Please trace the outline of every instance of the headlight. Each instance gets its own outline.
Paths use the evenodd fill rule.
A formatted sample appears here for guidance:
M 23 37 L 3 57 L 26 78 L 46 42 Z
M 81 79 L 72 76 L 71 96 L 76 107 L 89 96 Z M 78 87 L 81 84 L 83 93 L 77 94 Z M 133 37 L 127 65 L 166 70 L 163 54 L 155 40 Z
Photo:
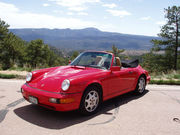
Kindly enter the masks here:
M 68 89 L 70 85 L 70 81 L 67 79 L 65 79 L 62 83 L 61 87 L 63 91 L 64 89 L 64 91 L 68 90 Z
M 26 79 L 27 82 L 31 81 L 32 77 L 32 73 L 31 72 L 27 74 Z

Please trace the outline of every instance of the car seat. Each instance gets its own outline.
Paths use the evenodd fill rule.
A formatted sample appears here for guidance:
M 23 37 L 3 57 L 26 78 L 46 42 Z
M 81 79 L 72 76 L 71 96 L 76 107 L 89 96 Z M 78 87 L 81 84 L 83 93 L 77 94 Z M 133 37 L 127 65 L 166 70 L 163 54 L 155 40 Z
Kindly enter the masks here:
M 122 65 L 119 57 L 114 58 L 116 59 L 116 66 L 120 66 L 120 69 Z

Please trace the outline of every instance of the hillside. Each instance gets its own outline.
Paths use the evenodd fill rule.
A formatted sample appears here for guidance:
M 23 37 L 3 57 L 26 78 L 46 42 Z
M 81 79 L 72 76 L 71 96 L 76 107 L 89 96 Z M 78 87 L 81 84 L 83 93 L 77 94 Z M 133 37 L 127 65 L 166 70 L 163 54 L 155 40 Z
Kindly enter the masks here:
M 95 28 L 75 29 L 44 29 L 46 28 L 38 29 L 32 29 L 27 28 L 23 29 L 11 29 L 9 30 L 18 36 L 27 41 L 34 40 L 39 38 L 44 40 L 47 44 L 54 46 L 61 49 L 76 50 L 86 50 L 90 49 L 105 50 L 110 50 L 113 43 L 114 44 L 120 49 L 137 50 L 149 50 L 152 46 L 151 42 L 149 41 L 153 39 L 158 37 L 141 36 L 137 35 L 131 35 L 118 33 L 106 32 L 101 31 Z

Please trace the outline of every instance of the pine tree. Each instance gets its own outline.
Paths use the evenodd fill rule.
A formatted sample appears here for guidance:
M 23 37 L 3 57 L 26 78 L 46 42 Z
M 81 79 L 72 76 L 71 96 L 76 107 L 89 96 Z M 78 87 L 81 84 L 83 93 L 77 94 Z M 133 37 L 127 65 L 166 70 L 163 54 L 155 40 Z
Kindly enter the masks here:
M 178 56 L 178 48 L 180 45 L 179 36 L 180 38 L 180 5 L 179 7 L 175 6 L 171 6 L 173 7 L 169 7 L 163 11 L 165 11 L 165 17 L 167 20 L 166 24 L 163 26 L 162 26 L 160 34 L 157 35 L 162 39 L 160 40 L 152 40 L 153 44 L 154 42 L 154 47 L 153 49 L 157 51 L 161 50 L 165 50 L 165 55 L 169 58 L 171 57 L 173 60 L 173 69 L 176 70 L 177 70 Z M 168 63 L 171 64 L 171 62 Z

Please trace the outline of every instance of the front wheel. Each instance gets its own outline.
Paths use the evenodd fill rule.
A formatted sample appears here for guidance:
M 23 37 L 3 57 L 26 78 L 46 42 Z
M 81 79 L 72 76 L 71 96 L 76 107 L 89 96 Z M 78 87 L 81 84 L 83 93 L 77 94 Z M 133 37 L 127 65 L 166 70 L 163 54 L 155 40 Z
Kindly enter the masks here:
M 95 114 L 98 110 L 101 102 L 101 99 L 100 92 L 97 87 L 93 86 L 94 87 L 89 87 L 85 92 L 83 95 L 81 102 L 80 109 L 80 111 L 82 114 L 89 115 Z
M 138 94 L 143 94 L 145 90 L 146 85 L 146 81 L 144 76 L 141 76 L 138 80 L 138 81 L 135 92 Z

